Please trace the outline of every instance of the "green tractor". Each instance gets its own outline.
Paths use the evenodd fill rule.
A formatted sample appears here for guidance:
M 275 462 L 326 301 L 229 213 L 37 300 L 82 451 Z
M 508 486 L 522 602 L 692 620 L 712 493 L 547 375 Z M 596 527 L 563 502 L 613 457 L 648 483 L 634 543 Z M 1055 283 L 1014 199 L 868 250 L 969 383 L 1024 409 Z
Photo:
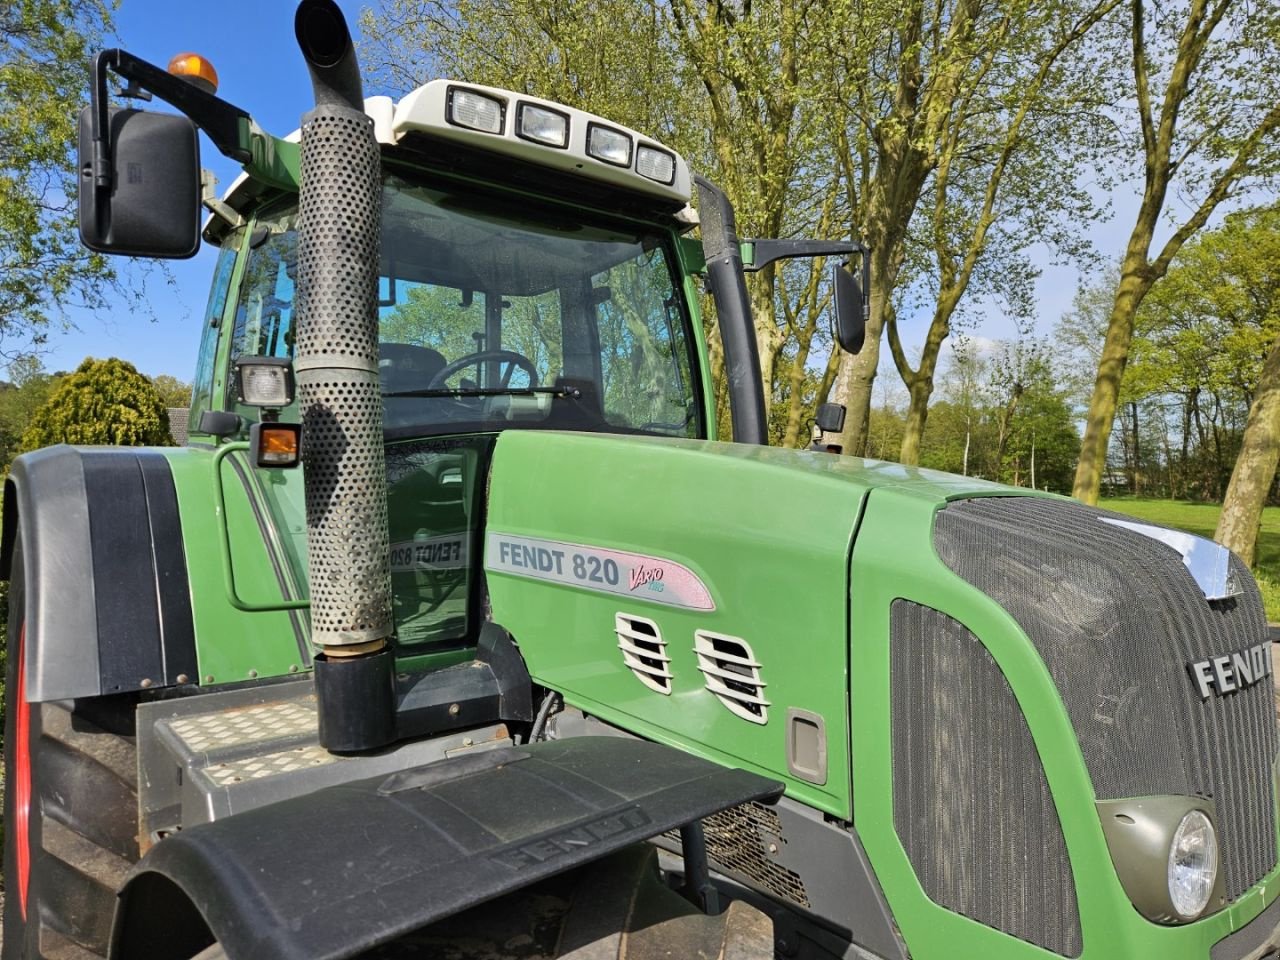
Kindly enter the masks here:
M 1276 727 L 1268 630 L 1255 582 L 1235 557 L 1212 543 L 1022 489 L 819 452 L 769 449 L 744 273 L 789 256 L 833 256 L 837 338 L 856 351 L 864 318 L 865 252 L 850 242 L 739 240 L 726 197 L 663 144 L 597 116 L 516 92 L 436 80 L 400 99 L 364 98 L 347 28 L 332 0 L 302 0 L 296 29 L 317 95 L 297 137 L 276 139 L 214 93 L 193 57 L 166 72 L 119 49 L 99 54 L 80 136 L 82 237 L 92 249 L 137 256 L 190 256 L 202 241 L 221 247 L 195 377 L 190 444 L 176 449 L 47 448 L 18 458 L 6 482 L 0 572 L 10 580 L 3 958 L 124 958 L 573 957 L 1262 960 L 1280 952 Z M 201 230 L 197 128 L 245 168 Z M 714 298 L 736 443 L 717 441 L 710 357 L 698 306 L 702 288 Z M 110 105 L 109 75 L 178 108 L 167 114 Z

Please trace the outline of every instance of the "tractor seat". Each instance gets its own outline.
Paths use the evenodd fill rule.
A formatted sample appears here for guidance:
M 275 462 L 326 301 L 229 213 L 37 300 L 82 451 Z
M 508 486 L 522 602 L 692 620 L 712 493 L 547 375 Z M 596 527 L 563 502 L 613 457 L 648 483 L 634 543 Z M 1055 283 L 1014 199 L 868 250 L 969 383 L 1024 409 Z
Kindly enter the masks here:
M 393 393 L 401 391 L 426 389 L 430 382 L 446 364 L 444 356 L 433 348 L 403 343 L 379 343 L 379 371 L 383 393 Z

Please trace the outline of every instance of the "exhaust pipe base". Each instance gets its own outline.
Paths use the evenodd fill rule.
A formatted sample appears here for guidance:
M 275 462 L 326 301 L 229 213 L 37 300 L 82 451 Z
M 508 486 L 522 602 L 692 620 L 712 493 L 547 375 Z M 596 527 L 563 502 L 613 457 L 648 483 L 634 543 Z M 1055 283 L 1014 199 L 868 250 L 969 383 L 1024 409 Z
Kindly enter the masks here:
M 364 655 L 334 657 L 321 653 L 314 658 L 314 679 L 318 705 L 319 741 L 324 748 L 335 753 L 359 753 L 387 746 L 396 740 L 394 655 L 388 646 L 378 652 Z

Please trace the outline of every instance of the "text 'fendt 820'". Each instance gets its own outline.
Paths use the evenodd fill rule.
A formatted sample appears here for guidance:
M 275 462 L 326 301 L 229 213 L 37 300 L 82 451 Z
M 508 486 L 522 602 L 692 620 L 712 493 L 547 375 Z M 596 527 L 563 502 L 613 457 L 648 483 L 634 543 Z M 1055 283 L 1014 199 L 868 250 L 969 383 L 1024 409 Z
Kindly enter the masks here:
M 1249 571 L 1215 544 L 1044 495 L 895 465 L 765 446 L 765 411 L 744 273 L 788 257 L 831 256 L 837 339 L 850 351 L 862 343 L 866 254 L 855 242 L 739 240 L 727 198 L 662 143 L 600 117 L 520 93 L 438 79 L 401 99 L 365 98 L 346 26 L 331 0 L 302 0 L 296 29 L 317 95 L 297 137 L 275 138 L 217 95 L 207 63 L 191 55 L 162 70 L 119 49 L 99 54 L 80 134 L 81 235 L 92 249 L 136 256 L 190 256 L 202 241 L 220 247 L 195 378 L 189 445 L 173 449 L 49 448 L 18 458 L 5 484 L 2 567 L 10 582 L 4 958 L 57 958 L 640 957 L 1177 960 L 1259 960 L 1280 950 L 1275 716 L 1266 619 Z M 199 129 L 245 171 L 200 227 Z M 714 300 L 735 443 L 717 441 L 710 355 L 698 300 L 704 288 Z M 176 114 L 111 104 L 111 75 L 176 107 Z

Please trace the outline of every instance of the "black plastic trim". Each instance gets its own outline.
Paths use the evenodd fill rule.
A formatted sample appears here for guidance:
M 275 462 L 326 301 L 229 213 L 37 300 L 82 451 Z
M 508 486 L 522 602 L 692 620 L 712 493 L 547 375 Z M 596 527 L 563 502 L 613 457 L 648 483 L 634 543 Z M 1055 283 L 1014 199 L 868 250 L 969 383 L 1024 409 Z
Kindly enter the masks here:
M 187 937 L 196 911 L 230 958 L 294 960 L 343 960 L 470 907 L 735 805 L 753 800 L 774 803 L 783 785 L 744 771 L 727 769 L 663 745 L 612 738 L 587 737 L 460 757 L 382 777 L 327 788 L 176 833 L 154 847 L 135 869 L 120 895 L 110 956 L 168 960 L 188 956 L 166 948 L 167 936 Z M 154 910 L 150 893 L 172 887 L 180 889 L 196 910 Z
M 140 690 L 184 683 L 197 672 L 188 575 L 176 492 L 167 459 L 155 450 L 120 448 L 75 448 L 61 444 L 21 456 L 14 463 L 6 484 L 3 546 L 0 550 L 0 570 L 9 577 L 17 529 L 22 527 L 28 600 L 26 660 L 28 699 L 38 702 Z
M 740 246 L 733 209 L 726 195 L 710 181 L 700 176 L 694 176 L 701 214 L 701 231 L 709 287 L 715 303 L 723 347 L 734 442 L 766 445 L 768 441 L 766 405 L 760 373 L 760 359 L 744 277 Z

